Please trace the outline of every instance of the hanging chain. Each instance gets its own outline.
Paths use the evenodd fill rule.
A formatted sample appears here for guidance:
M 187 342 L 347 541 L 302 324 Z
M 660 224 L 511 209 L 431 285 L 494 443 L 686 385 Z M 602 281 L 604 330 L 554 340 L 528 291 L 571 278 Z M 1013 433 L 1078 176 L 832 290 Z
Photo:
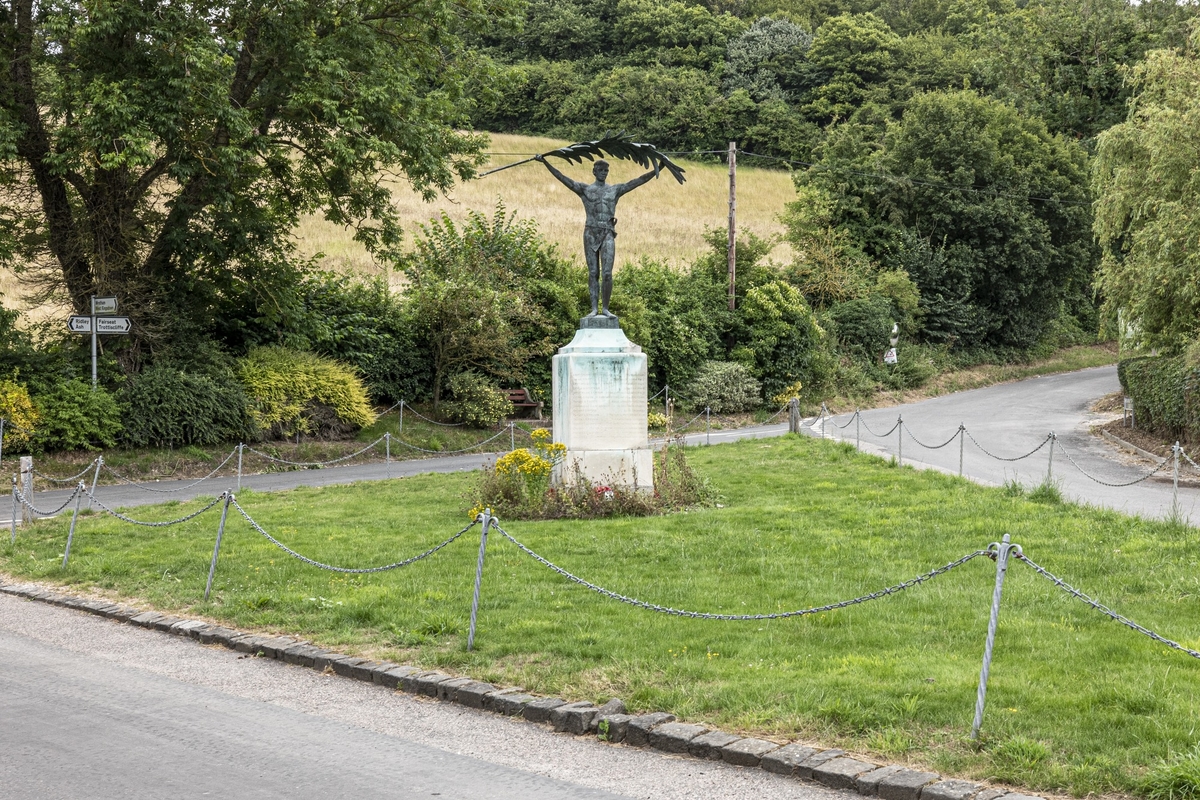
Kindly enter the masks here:
M 494 523 L 492 527 L 522 551 L 551 570 L 572 581 L 604 596 L 639 608 L 675 616 L 700 619 L 734 621 L 771 620 L 802 616 L 826 612 L 866 602 L 894 594 L 932 579 L 974 559 L 989 554 L 987 550 L 979 550 L 910 580 L 858 597 L 818 607 L 784 612 L 739 615 L 689 611 L 653 604 L 617 593 L 587 581 L 552 563 L 517 540 Z
M 272 536 L 257 523 L 240 505 L 235 499 L 231 499 L 232 504 L 249 524 L 260 534 L 277 547 L 296 559 L 315 567 L 329 571 L 350 574 L 366 574 L 383 572 L 403 567 L 428 557 L 455 541 L 478 523 L 474 521 L 452 536 L 435 546 L 422 553 L 405 560 L 381 566 L 368 568 L 346 568 L 326 564 L 304 556 L 288 547 Z

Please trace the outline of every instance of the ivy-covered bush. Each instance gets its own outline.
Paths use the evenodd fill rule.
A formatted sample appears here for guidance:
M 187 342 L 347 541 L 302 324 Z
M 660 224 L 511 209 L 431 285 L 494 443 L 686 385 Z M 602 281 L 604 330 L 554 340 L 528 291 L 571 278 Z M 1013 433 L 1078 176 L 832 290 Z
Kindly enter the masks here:
M 102 387 L 92 388 L 89 384 L 77 379 L 64 382 L 33 398 L 40 420 L 34 434 L 34 447 L 44 451 L 69 450 L 94 450 L 114 447 L 122 430 L 122 411 L 115 397 Z
M 156 365 L 142 372 L 122 393 L 122 399 L 128 410 L 122 441 L 132 447 L 173 447 L 191 444 L 209 445 L 255 437 L 257 433 L 250 417 L 248 399 L 243 389 L 232 376 L 223 378 L 184 372 L 165 365 Z
M 464 423 L 473 427 L 485 428 L 492 426 L 513 413 L 514 407 L 505 393 L 477 372 L 467 371 L 453 376 L 449 382 L 449 389 L 453 399 L 442 404 L 442 409 L 452 421 Z
M 703 364 L 695 377 L 685 390 L 688 405 L 694 412 L 708 408 L 715 413 L 731 413 L 751 410 L 759 405 L 761 386 L 745 365 L 734 362 L 707 361 Z
M 1136 424 L 1149 430 L 1186 441 L 1196 441 L 1200 436 L 1200 369 L 1190 366 L 1184 356 L 1148 356 L 1122 360 L 1118 366 L 1118 376 L 1125 393 L 1133 399 Z
M 351 369 L 330 359 L 314 354 L 277 347 L 261 347 L 253 350 L 237 362 L 236 374 L 250 400 L 250 415 L 258 430 L 272 437 L 290 436 L 299 433 L 324 437 L 341 436 L 372 423 L 374 418 L 363 383 Z
M 5 379 L 0 381 L 0 417 L 6 421 L 3 433 L 3 447 L 15 451 L 24 451 L 30 446 L 39 418 L 38 412 L 26 388 L 15 381 Z

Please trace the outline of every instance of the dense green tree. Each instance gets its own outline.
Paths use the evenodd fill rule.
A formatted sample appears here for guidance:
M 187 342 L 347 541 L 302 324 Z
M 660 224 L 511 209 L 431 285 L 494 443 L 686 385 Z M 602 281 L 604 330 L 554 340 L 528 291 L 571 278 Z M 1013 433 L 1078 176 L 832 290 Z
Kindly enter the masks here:
M 809 88 L 804 97 L 804 112 L 815 121 L 827 122 L 846 119 L 858 108 L 878 94 L 877 88 L 884 83 L 896 65 L 902 46 L 901 39 L 879 17 L 869 14 L 845 14 L 827 20 L 817 30 L 807 58 L 809 73 L 807 80 Z
M 424 227 L 414 250 L 399 262 L 410 282 L 407 292 L 408 313 L 418 332 L 418 345 L 430 355 L 431 391 L 436 403 L 451 376 L 469 369 L 477 370 L 500 382 L 531 383 L 538 389 L 548 390 L 550 380 L 548 355 L 572 337 L 588 294 L 583 270 L 570 264 L 542 239 L 534 222 L 518 220 L 500 204 L 491 218 L 472 212 L 461 226 L 445 216 Z
M 974 28 L 969 38 L 979 49 L 978 80 L 992 94 L 1044 119 L 1050 130 L 1088 139 L 1124 118 L 1129 89 L 1124 76 L 1124 68 L 1141 60 L 1149 48 L 1181 45 L 1186 35 L 1185 20 L 1196 17 L 1195 3 L 1159 0 L 1131 3 L 1126 0 L 1036 0 Z
M 461 132 L 467 122 L 467 82 L 478 93 L 487 83 L 459 39 L 464 32 L 495 23 L 507 14 L 507 0 L 355 0 L 339 3 L 305 0 L 282 4 L 257 0 L 58 2 L 11 1 L 0 12 L 0 258 L 46 280 L 45 287 L 84 313 L 91 294 L 118 294 L 135 324 L 124 358 L 131 369 L 190 318 L 203 329 L 220 297 L 248 291 L 270 304 L 273 293 L 292 279 L 290 233 L 300 214 L 320 209 L 334 223 L 356 226 L 356 237 L 374 252 L 386 252 L 399 242 L 399 228 L 381 172 L 401 172 L 419 192 L 431 195 L 471 172 L 484 139 Z
M 729 41 L 726 57 L 726 66 L 723 79 L 726 91 L 744 90 L 757 102 L 783 99 L 796 89 L 801 68 L 806 54 L 812 43 L 812 35 L 802 27 L 785 19 L 764 17 L 757 20 L 744 32 Z
M 1176 351 L 1195 341 L 1200 330 L 1200 165 L 1200 25 L 1196 26 L 1187 47 L 1181 51 L 1157 50 L 1131 72 L 1131 85 L 1136 92 L 1127 119 L 1099 136 L 1094 176 L 1096 202 L 1095 231 L 1105 251 L 1097 281 L 1110 311 L 1120 312 L 1123 325 L 1135 343 Z
M 827 163 L 802 175 L 801 181 L 818 187 L 833 199 L 833 223 L 845 227 L 870 255 L 886 264 L 908 269 L 923 298 L 934 297 L 943 286 L 952 285 L 967 317 L 962 331 L 977 332 L 982 344 L 1031 347 L 1058 312 L 1061 299 L 1087 291 L 1095 256 L 1088 232 L 1091 222 L 1087 194 L 1086 151 L 1060 136 L 1051 136 L 1041 121 L 1024 117 L 1012 107 L 969 90 L 920 94 L 910 102 L 901 121 L 890 123 L 881 143 L 857 134 L 852 126 L 830 138 Z M 901 260 L 905 232 L 928 241 L 937 260 Z

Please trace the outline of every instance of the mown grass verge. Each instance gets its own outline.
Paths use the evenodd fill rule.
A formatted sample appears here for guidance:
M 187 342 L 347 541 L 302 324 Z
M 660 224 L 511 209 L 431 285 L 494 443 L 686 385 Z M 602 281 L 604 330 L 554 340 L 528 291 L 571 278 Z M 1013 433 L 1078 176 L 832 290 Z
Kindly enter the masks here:
M 465 640 L 478 538 L 473 532 L 431 558 L 395 572 L 357 577 L 320 571 L 289 558 L 232 515 L 210 604 L 201 602 L 218 516 L 211 512 L 192 523 L 155 531 L 92 516 L 80 522 L 67 572 L 59 569 L 68 520 L 49 520 L 19 531 L 16 546 L 0 545 L 0 568 L 11 575 L 57 582 L 249 628 L 296 633 L 329 647 L 459 671 L 479 678 L 577 698 L 623 697 L 634 709 L 668 709 L 683 718 L 781 738 L 802 738 L 929 765 L 943 772 L 1071 793 L 1152 792 L 1145 771 L 1190 750 L 1196 739 L 1200 664 L 1104 619 L 1016 562 L 1008 572 L 981 748 L 967 741 L 994 577 L 993 563 L 982 558 L 907 592 L 821 615 L 777 621 L 717 622 L 660 615 L 614 602 L 563 580 L 494 535 L 490 537 L 475 652 L 465 652 Z M 1009 534 L 1029 556 L 1123 614 L 1196 648 L 1200 581 L 1194 530 L 987 488 L 937 473 L 900 469 L 844 445 L 796 437 L 695 449 L 691 463 L 723 492 L 719 507 L 655 518 L 511 523 L 508 532 L 561 566 L 615 591 L 678 608 L 735 613 L 786 611 L 853 597 L 926 572 Z M 419 552 L 462 527 L 471 475 L 426 475 L 388 482 L 267 494 L 242 493 L 239 500 L 268 531 L 312 558 L 352 567 L 382 564 Z M 172 519 L 194 504 L 136 509 L 139 518 Z

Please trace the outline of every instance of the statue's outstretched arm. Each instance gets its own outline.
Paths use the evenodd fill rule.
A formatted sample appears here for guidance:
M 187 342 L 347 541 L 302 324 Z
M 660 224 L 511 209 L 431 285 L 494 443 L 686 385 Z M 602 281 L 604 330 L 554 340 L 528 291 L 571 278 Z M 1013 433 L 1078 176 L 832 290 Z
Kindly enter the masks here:
M 646 183 L 653 178 L 658 176 L 658 170 L 650 170 L 644 174 L 623 184 L 620 184 L 615 187 L 618 197 L 635 189 Z
M 586 185 L 570 178 L 556 168 L 541 155 L 539 155 L 534 158 L 541 163 L 549 170 L 552 175 L 572 191 L 578 195 L 582 195 Z

